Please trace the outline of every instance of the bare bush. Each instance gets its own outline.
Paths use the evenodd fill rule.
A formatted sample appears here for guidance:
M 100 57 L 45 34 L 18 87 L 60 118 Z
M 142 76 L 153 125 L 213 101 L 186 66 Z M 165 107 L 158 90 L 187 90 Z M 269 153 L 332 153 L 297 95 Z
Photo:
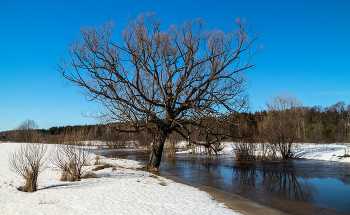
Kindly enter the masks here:
M 166 149 L 166 155 L 169 156 L 175 156 L 177 151 L 177 149 L 178 141 L 172 138 L 170 139 L 168 139 L 168 141 L 166 145 L 167 146 Z
M 91 162 L 91 157 L 88 149 L 84 149 L 82 146 L 66 145 L 57 145 L 53 150 L 51 159 L 54 164 L 61 169 L 62 172 L 61 181 L 80 181 L 84 173 L 83 166 Z
M 275 145 L 271 144 L 261 143 L 260 145 L 259 143 L 259 148 L 257 153 L 255 159 L 261 161 L 269 161 L 278 160 L 277 154 L 276 153 L 278 149 Z
M 25 180 L 25 184 L 23 188 L 20 189 L 24 192 L 36 192 L 37 188 L 38 175 L 46 168 L 46 162 L 47 158 L 45 157 L 47 150 L 47 145 L 39 144 L 33 144 L 27 143 L 20 145 L 20 149 L 10 154 L 9 159 L 9 169 L 14 172 L 22 176 Z
M 255 160 L 255 155 L 254 150 L 255 152 L 255 147 L 256 147 L 254 143 L 240 142 L 232 146 L 235 154 L 235 159 L 239 161 L 251 161 Z
M 275 145 L 262 143 L 243 142 L 239 142 L 232 146 L 236 157 L 234 158 L 238 161 L 256 161 L 254 160 L 261 161 L 268 161 L 277 160 L 278 158 L 276 154 L 276 153 L 278 149 Z

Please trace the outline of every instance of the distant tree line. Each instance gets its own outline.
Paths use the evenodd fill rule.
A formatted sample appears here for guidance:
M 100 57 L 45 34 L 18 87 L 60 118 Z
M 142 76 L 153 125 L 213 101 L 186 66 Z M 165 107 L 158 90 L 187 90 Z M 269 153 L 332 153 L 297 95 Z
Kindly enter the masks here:
M 228 141 L 256 143 L 261 142 L 278 142 L 278 138 L 279 127 L 284 126 L 289 129 L 283 134 L 281 138 L 286 139 L 291 138 L 291 142 L 312 142 L 317 143 L 348 142 L 350 129 L 350 104 L 346 106 L 345 102 L 339 102 L 328 107 L 315 106 L 311 107 L 304 107 L 300 106 L 294 109 L 293 116 L 290 109 L 280 110 L 268 110 L 258 111 L 254 113 L 237 113 L 226 116 L 225 119 L 213 117 L 205 117 L 198 121 L 198 126 L 194 125 L 189 125 L 183 128 L 189 138 L 190 144 L 197 145 L 202 145 L 208 149 L 208 153 L 217 151 L 221 142 Z M 86 140 L 98 140 L 105 141 L 110 148 L 118 147 L 126 145 L 129 141 L 138 142 L 142 147 L 149 147 L 153 140 L 153 134 L 151 130 L 145 130 L 138 132 L 118 132 L 121 128 L 132 131 L 134 129 L 132 125 L 116 123 L 105 124 L 68 126 L 52 127 L 48 129 L 38 129 L 38 125 L 32 120 L 25 120 L 17 127 L 12 130 L 0 132 L 0 141 L 23 142 L 37 142 L 60 143 L 69 141 L 73 139 Z M 171 135 L 169 139 L 180 141 L 185 140 L 181 135 Z M 273 137 L 273 133 L 278 136 Z

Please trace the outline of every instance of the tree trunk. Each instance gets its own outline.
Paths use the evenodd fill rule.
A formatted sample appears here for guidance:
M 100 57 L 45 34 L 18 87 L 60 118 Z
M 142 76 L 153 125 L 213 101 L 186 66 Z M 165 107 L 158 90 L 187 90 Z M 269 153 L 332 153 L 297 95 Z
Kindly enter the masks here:
M 158 171 L 159 166 L 160 166 L 162 155 L 163 150 L 165 141 L 167 137 L 167 134 L 163 132 L 159 132 L 156 135 L 154 142 L 152 146 L 152 151 L 150 155 L 150 158 L 146 167 L 147 170 L 152 171 Z

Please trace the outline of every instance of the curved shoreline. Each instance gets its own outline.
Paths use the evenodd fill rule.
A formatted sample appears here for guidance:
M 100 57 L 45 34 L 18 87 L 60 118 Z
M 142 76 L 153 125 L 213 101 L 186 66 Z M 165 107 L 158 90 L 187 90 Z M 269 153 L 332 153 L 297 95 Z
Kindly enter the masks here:
M 297 202 L 291 201 L 290 204 L 286 204 L 285 199 L 276 199 L 272 202 L 277 208 L 270 207 L 259 203 L 241 196 L 227 192 L 223 190 L 213 187 L 190 181 L 177 176 L 165 171 L 161 171 L 157 172 L 151 172 L 153 173 L 172 180 L 178 183 L 180 183 L 197 188 L 211 195 L 217 201 L 225 204 L 229 208 L 234 211 L 247 215 L 274 215 L 279 214 L 283 215 L 292 214 L 306 214 L 333 215 L 337 214 L 342 215 L 348 214 L 338 211 L 336 211 L 303 202 Z M 282 208 L 288 212 L 277 209 Z
M 185 184 L 199 189 L 206 192 L 212 196 L 216 200 L 223 203 L 228 207 L 233 210 L 246 215 L 257 215 L 255 214 L 263 215 L 286 214 L 286 213 L 276 209 L 262 205 L 240 196 L 226 192 L 222 190 L 212 187 L 193 182 L 188 181 L 172 174 L 167 172 L 158 172 L 159 175 L 167 178 L 179 183 Z
M 208 193 L 216 200 L 225 204 L 229 208 L 235 211 L 245 214 L 318 214 L 322 215 L 331 214 L 348 214 L 334 209 L 322 207 L 307 201 L 290 199 L 276 196 L 270 193 L 259 190 L 252 189 L 244 192 L 242 196 L 238 193 L 242 193 L 240 188 L 238 188 L 237 193 L 233 190 L 229 191 L 224 188 L 226 186 L 211 186 L 210 184 L 206 185 L 206 183 L 201 183 L 201 180 L 190 180 L 181 176 L 182 174 L 177 175 L 177 171 L 168 171 L 166 166 L 163 166 L 159 172 L 150 172 L 172 180 L 178 183 L 180 183 L 197 188 Z M 123 158 L 128 160 L 128 156 Z

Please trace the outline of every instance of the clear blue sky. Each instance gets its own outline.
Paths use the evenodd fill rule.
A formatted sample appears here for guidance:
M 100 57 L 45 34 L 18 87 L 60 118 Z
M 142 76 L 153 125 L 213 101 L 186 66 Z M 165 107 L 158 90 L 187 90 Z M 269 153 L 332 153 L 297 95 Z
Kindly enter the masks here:
M 163 21 L 163 28 L 173 23 L 181 24 L 185 19 L 203 18 L 210 27 L 224 30 L 235 27 L 235 18 L 244 17 L 260 31 L 261 36 L 257 44 L 263 44 L 265 48 L 261 53 L 256 68 L 246 71 L 253 83 L 249 91 L 253 111 L 266 109 L 265 102 L 271 93 L 286 91 L 294 93 L 308 106 L 320 105 L 329 106 L 339 101 L 350 103 L 350 0 L 290 0 L 238 1 L 234 0 L 198 1 L 183 0 L 171 1 L 155 1 L 133 0 L 126 1 L 106 0 L 93 1 L 39 0 L 30 1 L 2 0 L 0 6 L 0 131 L 11 130 L 27 118 L 33 119 L 38 123 L 40 128 L 48 128 L 54 126 L 93 124 L 98 122 L 91 118 L 83 117 L 81 113 L 96 109 L 96 104 L 86 102 L 84 96 L 78 93 L 78 88 L 63 86 L 64 80 L 52 66 L 67 48 L 69 40 L 73 40 L 78 33 L 81 26 L 97 26 L 108 20 L 115 20 L 115 35 L 123 29 L 128 13 L 132 18 L 141 12 L 154 11 Z

